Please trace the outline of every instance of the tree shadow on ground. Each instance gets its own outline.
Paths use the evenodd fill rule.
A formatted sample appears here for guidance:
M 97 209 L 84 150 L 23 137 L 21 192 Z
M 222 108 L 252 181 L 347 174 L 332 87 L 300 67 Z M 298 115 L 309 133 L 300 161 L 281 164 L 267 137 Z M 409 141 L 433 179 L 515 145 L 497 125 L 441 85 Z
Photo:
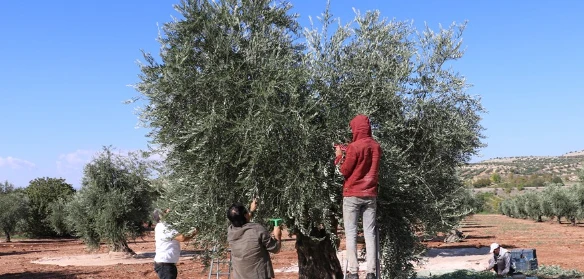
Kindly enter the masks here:
M 493 239 L 496 237 L 494 236 L 477 236 L 469 235 L 464 238 L 466 239 Z
M 201 255 L 205 252 L 202 250 L 182 250 L 180 254 L 181 257 L 187 257 L 192 256 L 192 257 Z M 150 258 L 154 258 L 156 253 L 154 252 L 140 252 L 135 255 L 134 258 L 141 259 Z
M 478 225 L 471 225 L 467 226 L 465 225 L 460 227 L 463 229 L 470 228 L 493 228 L 494 226 Z
M 50 252 L 59 251 L 55 249 L 51 250 L 36 250 L 20 251 L 4 252 L 0 252 L 0 257 L 7 256 L 21 255 L 33 253 L 42 252 Z
M 487 271 L 483 271 L 479 272 L 480 271 L 462 270 L 459 270 L 455 271 L 439 275 L 427 276 L 419 276 L 415 278 L 420 279 L 459 279 L 463 278 L 465 279 L 469 278 L 476 279 L 494 279 L 497 277 L 491 272 Z
M 445 257 L 465 256 L 476 255 L 485 255 L 489 254 L 489 247 L 483 247 L 479 248 L 473 247 L 457 247 L 455 248 L 451 247 L 446 248 L 434 248 L 427 251 L 425 256 L 428 257 L 438 257 L 436 256 Z
M 462 245 L 444 247 L 440 248 L 432 248 L 427 251 L 425 257 L 435 257 L 439 256 L 444 257 L 467 256 L 476 255 L 486 255 L 490 254 L 490 247 L 477 247 L 472 245 L 468 245 L 460 244 Z M 511 249 L 520 248 L 513 245 L 501 245 L 506 249 L 510 250 Z
M 20 279 L 24 278 L 29 279 L 68 279 L 79 278 L 80 275 L 97 275 L 97 272 L 83 272 L 73 271 L 67 270 L 69 271 L 48 271 L 30 272 L 30 271 L 15 273 L 11 273 L 0 275 L 0 278 L 5 279 Z
M 1 242 L 4 244 L 45 244 L 60 243 L 75 242 L 79 240 L 80 239 L 72 238 L 68 238 L 64 239 L 33 239 L 35 240 L 30 239 L 20 240 L 9 242 Z

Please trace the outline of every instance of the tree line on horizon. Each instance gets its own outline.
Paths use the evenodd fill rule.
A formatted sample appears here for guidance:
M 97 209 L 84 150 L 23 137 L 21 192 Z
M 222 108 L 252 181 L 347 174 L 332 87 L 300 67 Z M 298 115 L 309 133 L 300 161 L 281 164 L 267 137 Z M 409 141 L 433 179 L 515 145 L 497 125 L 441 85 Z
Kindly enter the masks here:
M 512 189 L 516 189 L 520 191 L 527 187 L 542 187 L 550 183 L 564 185 L 563 179 L 559 176 L 551 174 L 541 174 L 519 175 L 511 173 L 504 176 L 498 173 L 493 173 L 489 176 L 485 176 L 472 180 L 467 180 L 466 184 L 476 188 L 495 187 L 504 189 L 509 193 Z
M 561 187 L 564 185 L 550 183 L 545 186 L 542 191 L 526 191 L 522 194 L 510 197 L 501 201 L 499 207 L 502 214 L 514 218 L 531 219 L 541 223 L 544 217 L 550 219 L 555 219 L 560 224 L 562 217 L 576 227 L 578 221 L 584 220 L 584 183 L 581 182 L 570 186 Z M 579 175 L 580 181 L 584 181 L 584 171 L 580 171 Z

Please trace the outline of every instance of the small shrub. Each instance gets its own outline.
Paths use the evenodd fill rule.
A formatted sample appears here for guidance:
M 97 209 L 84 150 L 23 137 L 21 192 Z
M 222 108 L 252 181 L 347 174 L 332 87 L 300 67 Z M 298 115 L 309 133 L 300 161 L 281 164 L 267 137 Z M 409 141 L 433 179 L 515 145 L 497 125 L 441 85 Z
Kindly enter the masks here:
M 582 278 L 584 277 L 584 273 L 573 269 L 564 269 L 559 266 L 555 265 L 545 266 L 547 265 L 540 265 L 537 270 L 523 272 L 527 275 L 532 276 L 536 276 L 539 278 L 552 279 L 567 279 Z
M 564 183 L 561 177 L 558 176 L 554 176 L 551 181 L 552 183 L 557 184 L 564 185 Z
M 491 178 L 492 182 L 496 184 L 501 183 L 502 179 L 500 174 L 496 173 L 493 173 L 491 176 Z
M 491 185 L 491 180 L 488 178 L 480 178 L 473 182 L 473 186 L 476 188 L 481 188 L 486 187 L 490 185 Z
M 475 194 L 475 212 L 480 213 L 499 213 L 499 205 L 502 199 L 492 192 L 485 192 L 483 193 L 479 193 Z
M 436 275 L 429 277 L 432 279 L 492 279 L 496 278 L 495 274 L 493 272 L 487 271 L 482 271 L 480 272 L 468 270 L 459 270 L 454 272 L 441 275 Z
M 512 190 L 513 189 L 512 184 L 507 183 L 504 185 L 504 189 L 505 193 L 510 194 Z

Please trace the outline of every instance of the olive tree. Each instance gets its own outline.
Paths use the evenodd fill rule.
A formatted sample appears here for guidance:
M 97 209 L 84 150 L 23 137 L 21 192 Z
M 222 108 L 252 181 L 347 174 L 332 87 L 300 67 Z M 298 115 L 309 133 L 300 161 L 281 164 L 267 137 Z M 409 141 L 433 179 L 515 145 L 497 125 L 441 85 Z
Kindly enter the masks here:
M 260 205 L 254 220 L 267 225 L 267 218 L 283 218 L 288 228 L 298 236 L 299 253 L 301 272 L 321 276 L 342 276 L 339 262 L 327 231 L 337 219 L 339 210 L 337 199 L 331 201 L 330 196 L 340 197 L 340 190 L 329 183 L 334 177 L 334 169 L 331 164 L 332 140 L 316 130 L 323 125 L 324 120 L 310 86 L 308 71 L 304 65 L 303 46 L 298 43 L 298 24 L 288 12 L 291 6 L 283 4 L 272 5 L 272 1 L 185 1 L 176 7 L 184 19 L 164 24 L 160 64 L 152 55 L 145 55 L 146 65 L 142 65 L 142 82 L 136 86 L 148 102 L 140 117 L 153 129 L 152 137 L 154 142 L 168 151 L 166 163 L 170 170 L 162 197 L 172 209 L 167 220 L 180 230 L 188 231 L 192 225 L 198 229 L 197 241 L 203 245 L 224 244 L 226 237 L 227 221 L 224 210 L 234 201 L 249 203 L 254 196 L 259 196 Z M 306 269 L 303 259 L 313 258 L 311 269 Z
M 524 199 L 524 210 L 527 216 L 532 219 L 538 222 L 542 222 L 543 210 L 542 212 L 540 199 L 542 199 L 542 197 L 541 193 L 536 192 L 532 191 L 529 191 L 524 194 L 523 193 Z
M 27 219 L 27 225 L 26 232 L 33 237 L 54 236 L 58 234 L 54 229 L 49 218 L 51 204 L 61 199 L 66 199 L 73 195 L 75 191 L 71 184 L 67 183 L 64 178 L 54 178 L 44 177 L 42 178 L 37 178 L 31 181 L 25 190 L 30 206 L 30 213 Z M 61 226 L 61 233 L 66 233 Z
M 503 199 L 505 200 L 501 201 L 499 209 L 502 214 L 509 217 L 512 217 L 513 200 L 509 198 L 507 199 Z
M 66 236 L 71 234 L 71 230 L 67 224 L 67 213 L 66 208 L 68 201 L 73 197 L 71 196 L 69 197 L 61 197 L 54 201 L 50 203 L 47 209 L 48 215 L 45 220 L 47 224 L 52 230 L 55 233 L 59 236 Z
M 14 185 L 6 181 L 4 183 L 0 182 L 0 228 L 4 234 L 6 242 L 11 242 L 11 236 L 15 231 L 19 223 L 23 223 L 28 215 L 28 200 L 25 194 L 20 191 L 15 190 Z
M 532 203 L 527 199 L 531 197 L 530 196 L 525 194 L 520 195 L 516 197 L 516 202 L 515 207 L 516 205 L 515 211 L 516 211 L 519 218 L 521 218 L 525 219 L 530 218 L 530 216 L 527 210 L 528 204 Z
M 584 219 L 584 184 L 578 183 L 566 189 L 570 199 L 573 206 L 573 210 L 572 215 L 570 220 L 572 225 L 576 225 L 576 221 L 579 220 Z
M 552 207 L 552 203 L 548 196 L 549 196 L 558 188 L 549 185 L 538 195 L 540 195 L 539 204 L 540 204 L 540 208 L 542 215 L 551 219 L 556 216 Z M 559 223 L 559 218 L 558 221 Z
M 545 209 L 550 211 L 557 219 L 557 223 L 561 223 L 561 218 L 564 217 L 570 221 L 576 216 L 577 212 L 577 207 L 572 198 L 567 188 L 563 188 L 559 185 L 555 184 L 551 184 L 546 187 L 543 192 L 544 206 L 548 206 L 550 207 Z
M 98 248 L 101 241 L 105 241 L 112 252 L 132 252 L 127 243 L 127 237 L 134 238 L 140 235 L 144 230 L 144 222 L 148 220 L 151 209 L 150 167 L 148 163 L 137 154 L 131 153 L 127 156 L 115 152 L 109 147 L 104 147 L 103 151 L 84 167 L 84 175 L 82 179 L 82 188 L 76 192 L 66 206 L 67 217 L 66 221 L 74 233 L 83 239 L 89 248 Z
M 339 27 L 333 32 L 328 30 L 334 22 L 333 17 L 328 13 L 323 14 L 321 32 L 315 28 L 309 29 L 306 35 L 308 43 L 308 66 L 311 72 L 311 85 L 318 97 L 325 128 L 321 129 L 333 141 L 348 142 L 350 138 L 347 125 L 352 117 L 359 113 L 369 115 L 372 121 L 373 136 L 382 146 L 383 154 L 379 173 L 378 224 L 381 235 L 383 278 L 407 278 L 411 276 L 412 262 L 416 260 L 416 253 L 421 249 L 416 233 L 421 231 L 430 234 L 451 229 L 458 221 L 471 211 L 469 195 L 457 173 L 457 167 L 468 161 L 481 145 L 481 135 L 480 114 L 483 110 L 478 99 L 466 93 L 468 87 L 463 76 L 444 67 L 463 56 L 461 37 L 465 25 L 454 25 L 436 32 L 428 28 L 419 33 L 409 22 L 392 21 L 382 18 L 378 11 L 362 14 L 358 13 L 353 21 Z
M 288 4 L 266 0 L 227 0 L 223 1 L 183 1 L 176 7 L 182 18 L 165 24 L 160 39 L 160 59 L 147 53 L 141 68 L 141 82 L 135 85 L 146 103 L 140 114 L 142 122 L 152 130 L 152 142 L 167 153 L 165 163 L 169 171 L 164 180 L 162 202 L 173 209 L 166 220 L 183 233 L 196 226 L 198 233 L 197 241 L 202 245 L 225 245 L 227 224 L 225 209 L 234 201 L 249 203 L 254 196 L 259 196 L 260 204 L 255 220 L 267 225 L 267 218 L 281 217 L 289 231 L 295 235 L 301 278 L 342 278 L 342 270 L 334 247 L 340 220 L 342 178 L 335 168 L 333 143 L 350 142 L 349 120 L 357 114 L 370 115 L 374 137 L 382 146 L 384 154 L 381 161 L 378 219 L 381 235 L 383 273 L 385 278 L 408 278 L 413 272 L 412 262 L 422 247 L 416 235 L 420 230 L 430 233 L 449 230 L 472 210 L 471 196 L 458 176 L 457 167 L 466 163 L 481 145 L 480 101 L 466 92 L 468 87 L 463 76 L 445 66 L 462 57 L 461 38 L 464 25 L 456 25 L 434 32 L 428 28 L 419 33 L 409 22 L 387 21 L 377 12 L 369 12 L 329 32 L 333 17 L 327 12 L 323 13 L 320 31 L 313 27 L 302 34 Z

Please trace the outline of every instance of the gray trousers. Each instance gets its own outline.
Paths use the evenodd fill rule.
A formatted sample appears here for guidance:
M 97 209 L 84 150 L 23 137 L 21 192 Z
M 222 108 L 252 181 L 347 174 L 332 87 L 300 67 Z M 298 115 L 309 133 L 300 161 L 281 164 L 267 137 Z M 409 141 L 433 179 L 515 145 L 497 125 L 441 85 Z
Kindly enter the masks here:
M 376 210 L 377 208 L 376 197 L 367 197 L 363 198 L 355 197 L 344 197 L 343 202 L 343 217 L 346 240 L 346 253 L 348 261 L 348 269 L 350 273 L 357 273 L 359 268 L 357 257 L 357 226 L 359 218 L 362 214 L 363 218 L 363 228 L 366 246 L 367 273 L 376 273 L 376 259 L 377 255 L 376 238 Z

